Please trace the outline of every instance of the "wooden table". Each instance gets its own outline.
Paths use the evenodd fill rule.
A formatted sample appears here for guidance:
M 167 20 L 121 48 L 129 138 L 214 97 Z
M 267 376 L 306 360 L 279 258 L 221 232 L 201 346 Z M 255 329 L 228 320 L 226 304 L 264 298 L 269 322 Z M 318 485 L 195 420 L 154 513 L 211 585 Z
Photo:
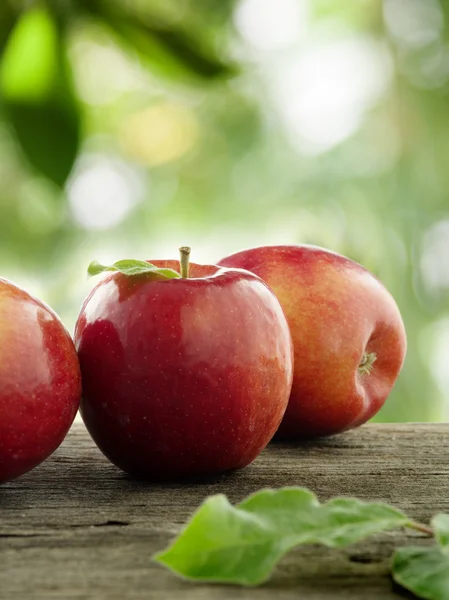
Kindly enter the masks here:
M 62 446 L 49 460 L 29 474 L 0 487 L 0 600 L 57 599 L 133 600 L 154 598 L 191 600 L 222 599 L 342 599 L 385 600 L 404 597 L 389 578 L 389 563 L 394 546 L 428 542 L 410 530 L 385 533 L 341 551 L 312 546 L 295 550 L 284 559 L 269 582 L 262 587 L 249 589 L 226 586 L 197 585 L 181 580 L 151 561 L 152 554 L 166 546 L 191 513 L 208 494 L 225 493 L 235 502 L 260 488 L 299 485 L 311 488 L 324 500 L 336 495 L 349 495 L 368 500 L 381 500 L 394 504 L 416 519 L 426 522 L 437 511 L 449 511 L 449 425 L 371 425 L 318 443 L 270 445 L 249 468 L 202 482 L 173 485 L 155 485 L 130 479 L 109 463 L 96 448 L 81 424 L 76 424 Z

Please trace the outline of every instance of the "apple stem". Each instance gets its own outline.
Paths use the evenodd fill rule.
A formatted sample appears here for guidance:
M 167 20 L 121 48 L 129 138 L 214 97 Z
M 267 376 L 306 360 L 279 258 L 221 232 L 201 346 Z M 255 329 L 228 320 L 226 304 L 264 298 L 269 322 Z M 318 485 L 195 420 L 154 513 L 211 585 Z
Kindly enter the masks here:
M 375 352 L 370 353 L 364 352 L 362 359 L 358 367 L 358 370 L 361 375 L 369 375 L 373 369 L 373 365 L 377 358 L 377 356 Z
M 180 272 L 181 278 L 189 278 L 189 260 L 191 248 L 187 246 L 183 246 L 179 248 L 180 256 Z

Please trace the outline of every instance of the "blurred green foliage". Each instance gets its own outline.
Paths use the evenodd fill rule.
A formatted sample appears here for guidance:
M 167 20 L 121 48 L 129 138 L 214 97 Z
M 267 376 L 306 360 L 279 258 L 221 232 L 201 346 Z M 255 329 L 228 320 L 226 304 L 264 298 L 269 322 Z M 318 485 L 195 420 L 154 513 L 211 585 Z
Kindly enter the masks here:
M 368 0 L 352 3 L 335 0 L 221 0 L 64 0 L 30 1 L 7 0 L 0 6 L 0 223 L 0 272 L 50 302 L 71 330 L 83 298 L 91 287 L 85 276 L 87 265 L 94 257 L 106 263 L 126 257 L 145 258 L 176 257 L 178 245 L 191 243 L 194 260 L 212 262 L 243 247 L 273 243 L 314 243 L 339 251 L 364 264 L 382 279 L 397 300 L 405 320 L 409 342 L 408 358 L 397 386 L 378 418 L 387 421 L 444 420 L 449 416 L 449 81 L 448 4 L 432 0 Z

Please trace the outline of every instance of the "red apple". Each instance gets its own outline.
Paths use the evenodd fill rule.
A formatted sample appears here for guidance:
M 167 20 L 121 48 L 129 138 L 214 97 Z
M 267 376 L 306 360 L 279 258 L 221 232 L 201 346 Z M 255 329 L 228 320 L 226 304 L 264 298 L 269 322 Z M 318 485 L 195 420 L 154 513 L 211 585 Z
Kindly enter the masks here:
M 120 273 L 109 274 L 93 290 L 83 305 L 76 327 L 75 340 L 81 366 L 83 381 L 82 417 L 90 433 L 100 449 L 114 464 L 130 474 L 146 478 L 168 479 L 211 474 L 246 466 L 262 451 L 277 429 L 287 406 L 292 377 L 292 344 L 287 322 L 277 299 L 265 283 L 249 272 L 190 264 L 190 277 L 164 279 L 159 272 L 130 276 Z M 151 261 L 159 268 L 180 269 L 177 261 Z
M 276 437 L 311 438 L 333 434 L 361 425 L 378 412 L 389 394 L 401 369 L 406 351 L 406 336 L 403 322 L 396 302 L 381 282 L 362 266 L 343 256 L 318 247 L 300 245 L 296 246 L 272 246 L 249 249 L 232 255 L 220 261 L 218 265 L 246 269 L 260 276 L 277 295 L 289 323 L 294 347 L 294 373 L 292 390 L 288 408 Z
M 81 379 L 78 359 L 72 340 L 57 316 L 48 306 L 5 279 L 0 280 L 0 482 L 10 480 L 27 472 L 47 458 L 62 442 L 72 423 L 79 405 L 81 390 Z

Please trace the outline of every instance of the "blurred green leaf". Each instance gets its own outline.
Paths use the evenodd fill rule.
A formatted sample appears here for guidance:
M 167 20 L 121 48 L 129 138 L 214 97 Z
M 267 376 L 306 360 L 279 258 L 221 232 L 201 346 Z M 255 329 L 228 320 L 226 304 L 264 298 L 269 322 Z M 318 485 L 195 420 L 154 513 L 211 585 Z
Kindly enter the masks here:
M 236 67 L 221 58 L 201 30 L 184 27 L 183 21 L 178 21 L 167 24 L 161 19 L 151 14 L 146 14 L 144 18 L 123 6 L 112 3 L 106 3 L 96 0 L 82 0 L 82 6 L 87 13 L 99 19 L 113 30 L 125 45 L 138 53 L 151 66 L 152 70 L 166 77 L 178 79 L 184 79 L 192 76 L 203 79 L 209 79 L 232 76 L 236 71 Z
M 3 109 L 15 132 L 18 141 L 26 157 L 33 167 L 60 186 L 64 184 L 71 170 L 78 152 L 79 140 L 79 114 L 70 84 L 70 76 L 62 47 L 61 34 L 51 15 L 42 8 L 25 11 L 10 36 L 4 53 L 0 71 Z
M 6 44 L 10 34 L 14 27 L 15 23 L 17 19 L 17 14 L 13 10 L 8 2 L 0 5 L 0 52 L 2 52 Z
M 63 186 L 71 170 L 78 152 L 79 137 L 78 126 L 78 116 L 76 112 L 71 112 L 68 107 L 61 106 L 56 103 L 42 104 L 29 104 L 17 102 L 7 102 L 6 111 L 13 126 L 18 140 L 24 153 L 31 164 L 44 175 L 55 182 L 59 186 Z
M 57 70 L 58 33 L 55 24 L 48 13 L 40 8 L 25 12 L 12 32 L 4 52 L 1 69 L 1 80 L 3 96 L 10 100 L 39 102 L 46 99 L 51 95 Z

